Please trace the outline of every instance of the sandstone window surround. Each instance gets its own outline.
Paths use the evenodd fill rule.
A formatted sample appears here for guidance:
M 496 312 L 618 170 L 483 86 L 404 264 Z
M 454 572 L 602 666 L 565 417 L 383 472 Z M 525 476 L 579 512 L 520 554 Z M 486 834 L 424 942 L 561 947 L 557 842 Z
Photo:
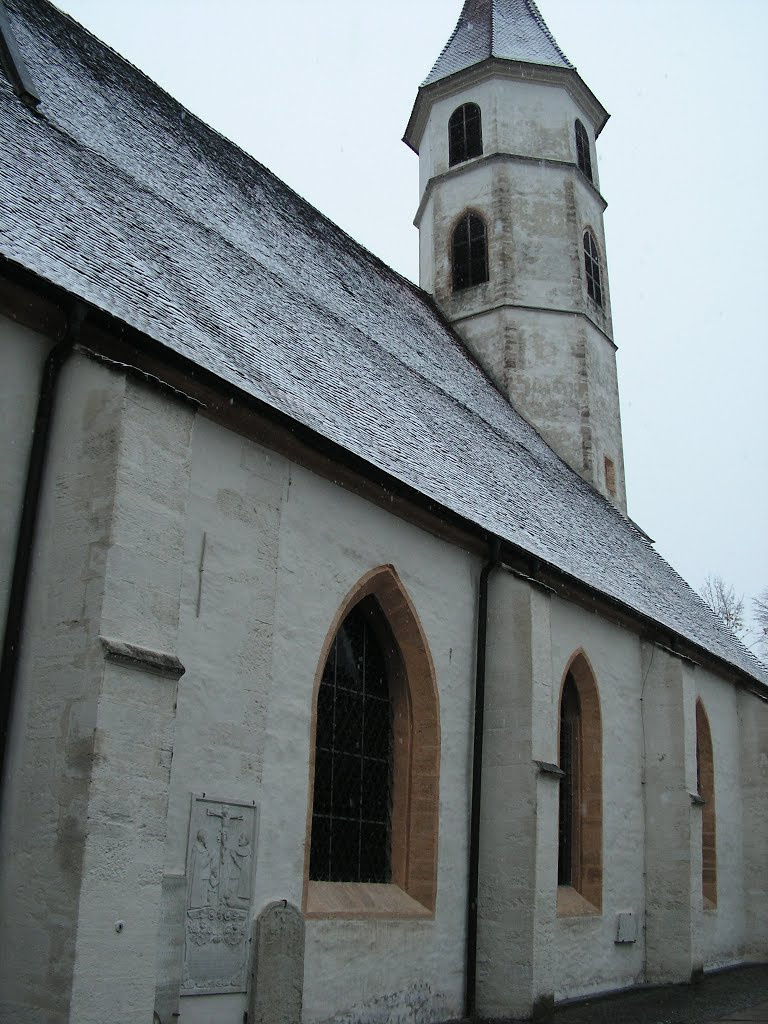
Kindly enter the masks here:
M 452 167 L 483 154 L 482 129 L 482 117 L 480 107 L 474 103 L 465 103 L 456 109 L 449 119 L 448 125 L 449 147 L 449 166 Z
M 587 289 L 589 296 L 598 306 L 603 307 L 603 293 L 600 263 L 600 254 L 598 246 L 592 231 L 588 229 L 583 234 L 583 244 Z
M 305 856 L 304 913 L 309 918 L 433 917 L 436 903 L 439 802 L 440 729 L 438 694 L 433 664 L 417 614 L 392 565 L 371 570 L 351 591 L 336 614 L 321 651 L 315 680 L 311 729 L 310 771 Z M 387 844 L 386 857 L 376 865 L 378 873 L 368 871 L 370 860 L 345 870 L 320 871 L 313 855 L 313 819 L 329 807 L 314 795 L 325 783 L 321 780 L 323 751 L 329 733 L 320 718 L 328 712 L 328 695 L 322 695 L 324 675 L 341 631 L 351 615 L 367 622 L 384 661 L 391 713 L 391 741 L 389 761 L 389 827 L 383 841 Z M 379 870 L 387 859 L 385 876 Z
M 702 800 L 702 824 L 701 835 L 702 857 L 702 891 L 704 909 L 714 909 L 717 905 L 717 867 L 715 781 L 713 747 L 709 720 L 700 697 L 696 703 L 696 757 L 698 793 Z
M 452 260 L 452 287 L 455 292 L 489 281 L 487 242 L 487 232 L 485 222 L 480 215 L 472 211 L 465 211 L 455 224 L 451 238 Z
M 602 908 L 602 730 L 600 704 L 595 677 L 584 652 L 580 651 L 573 656 L 563 677 L 559 709 L 559 766 L 563 773 L 560 785 L 558 839 L 558 916 L 572 916 L 599 914 Z
M 575 132 L 577 155 L 577 162 L 579 170 L 587 177 L 590 182 L 593 182 L 593 175 L 590 144 L 587 132 L 582 122 L 578 118 L 575 122 Z

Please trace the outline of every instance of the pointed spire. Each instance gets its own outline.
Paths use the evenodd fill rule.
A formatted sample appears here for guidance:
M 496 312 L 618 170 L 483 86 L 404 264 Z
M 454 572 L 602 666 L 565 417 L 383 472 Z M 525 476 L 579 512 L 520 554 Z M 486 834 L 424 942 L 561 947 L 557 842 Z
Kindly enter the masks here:
M 543 19 L 534 0 L 466 0 L 455 30 L 423 85 L 426 86 L 492 57 L 509 60 L 527 62 L 571 69 L 573 66 L 558 45 Z

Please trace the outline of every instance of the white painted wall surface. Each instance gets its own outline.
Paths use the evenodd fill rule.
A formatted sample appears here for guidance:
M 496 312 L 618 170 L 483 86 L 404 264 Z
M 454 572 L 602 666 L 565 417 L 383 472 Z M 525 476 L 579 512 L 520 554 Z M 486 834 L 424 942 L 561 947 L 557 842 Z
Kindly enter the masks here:
M 708 717 L 712 736 L 714 764 L 717 862 L 717 905 L 715 909 L 702 909 L 701 878 L 696 879 L 696 896 L 693 909 L 694 945 L 697 961 L 702 963 L 705 969 L 732 964 L 742 957 L 745 941 L 745 926 L 743 837 L 750 824 L 744 820 L 741 793 L 741 749 L 737 691 L 702 668 L 691 670 L 696 696 L 701 700 Z M 693 840 L 699 850 L 701 843 L 700 819 Z
M 4 931 L 0 1007 L 0 1020 L 39 1024 L 60 1024 L 69 1019 L 84 851 L 87 838 L 87 809 L 99 688 L 103 662 L 98 636 L 116 468 L 119 427 L 124 397 L 124 379 L 76 354 L 63 369 L 41 505 L 20 662 L 4 799 L 0 899 Z
M 355 1021 L 427 1022 L 457 1014 L 462 1008 L 471 689 L 473 671 L 476 567 L 469 556 L 344 490 L 198 416 L 195 428 L 179 646 L 188 673 L 180 680 L 165 871 L 184 870 L 190 792 L 213 792 L 225 799 L 256 800 L 261 811 L 253 913 L 277 898 L 302 905 L 308 802 L 308 773 L 313 687 L 322 645 L 338 608 L 359 579 L 377 565 L 393 564 L 419 614 L 434 660 L 441 704 L 442 750 L 438 898 L 435 920 L 307 921 L 304 1014 L 307 1023 L 349 1013 Z M 192 1024 L 239 1024 L 246 1002 L 239 996 L 183 997 L 180 1020 Z M 197 609 L 203 531 L 207 535 L 198 618 Z
M 638 638 L 623 629 L 560 599 L 552 598 L 552 656 L 555 685 L 553 700 L 559 700 L 559 684 L 573 655 L 581 648 L 592 666 L 600 698 L 602 717 L 603 759 L 603 908 L 598 917 L 554 917 L 555 996 L 562 998 L 627 986 L 642 980 L 644 955 L 642 927 L 634 945 L 615 945 L 617 912 L 632 911 L 642 920 L 644 909 L 644 825 L 642 785 L 642 732 L 640 711 L 641 673 Z M 540 893 L 554 909 L 556 901 L 556 875 L 550 877 L 548 891 Z M 557 816 L 550 819 L 550 844 L 557 848 Z M 557 734 L 555 730 L 552 749 L 557 750 Z

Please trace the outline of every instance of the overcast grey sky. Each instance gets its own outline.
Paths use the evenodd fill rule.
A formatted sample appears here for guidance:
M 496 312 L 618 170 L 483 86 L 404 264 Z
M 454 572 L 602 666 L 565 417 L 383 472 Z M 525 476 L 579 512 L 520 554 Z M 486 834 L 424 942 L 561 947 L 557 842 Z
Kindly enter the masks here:
M 613 116 L 597 144 L 602 190 L 609 204 L 606 216 L 607 254 L 619 372 L 630 515 L 656 540 L 659 550 L 697 589 L 708 571 L 721 574 L 749 597 L 768 585 L 767 499 L 768 495 L 768 332 L 764 310 L 768 272 L 768 203 L 766 199 L 768 68 L 763 49 L 768 30 L 767 0 L 542 0 L 538 6 L 560 45 Z M 255 0 L 60 0 L 61 6 L 171 92 L 192 111 L 244 148 L 381 258 L 407 276 L 417 280 L 417 235 L 412 223 L 418 200 L 418 159 L 400 141 L 418 87 L 453 29 L 462 0 L 328 0 L 292 0 L 291 4 Z

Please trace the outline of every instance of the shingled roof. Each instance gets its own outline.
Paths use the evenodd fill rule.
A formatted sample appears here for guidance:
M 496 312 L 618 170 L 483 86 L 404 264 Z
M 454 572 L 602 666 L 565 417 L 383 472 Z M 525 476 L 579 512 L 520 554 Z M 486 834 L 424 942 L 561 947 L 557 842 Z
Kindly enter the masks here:
M 492 57 L 509 60 L 534 63 L 572 69 L 573 66 L 558 45 L 533 0 L 466 0 L 455 30 L 423 84 L 426 86 Z
M 0 73 L 0 255 L 93 305 L 339 446 L 453 514 L 525 550 L 542 561 L 768 685 L 768 675 L 629 521 L 564 464 L 494 388 L 422 291 L 389 269 L 249 156 L 195 118 L 151 81 L 45 0 L 10 0 L 7 7 L 18 46 L 42 99 L 37 114 L 21 103 Z

